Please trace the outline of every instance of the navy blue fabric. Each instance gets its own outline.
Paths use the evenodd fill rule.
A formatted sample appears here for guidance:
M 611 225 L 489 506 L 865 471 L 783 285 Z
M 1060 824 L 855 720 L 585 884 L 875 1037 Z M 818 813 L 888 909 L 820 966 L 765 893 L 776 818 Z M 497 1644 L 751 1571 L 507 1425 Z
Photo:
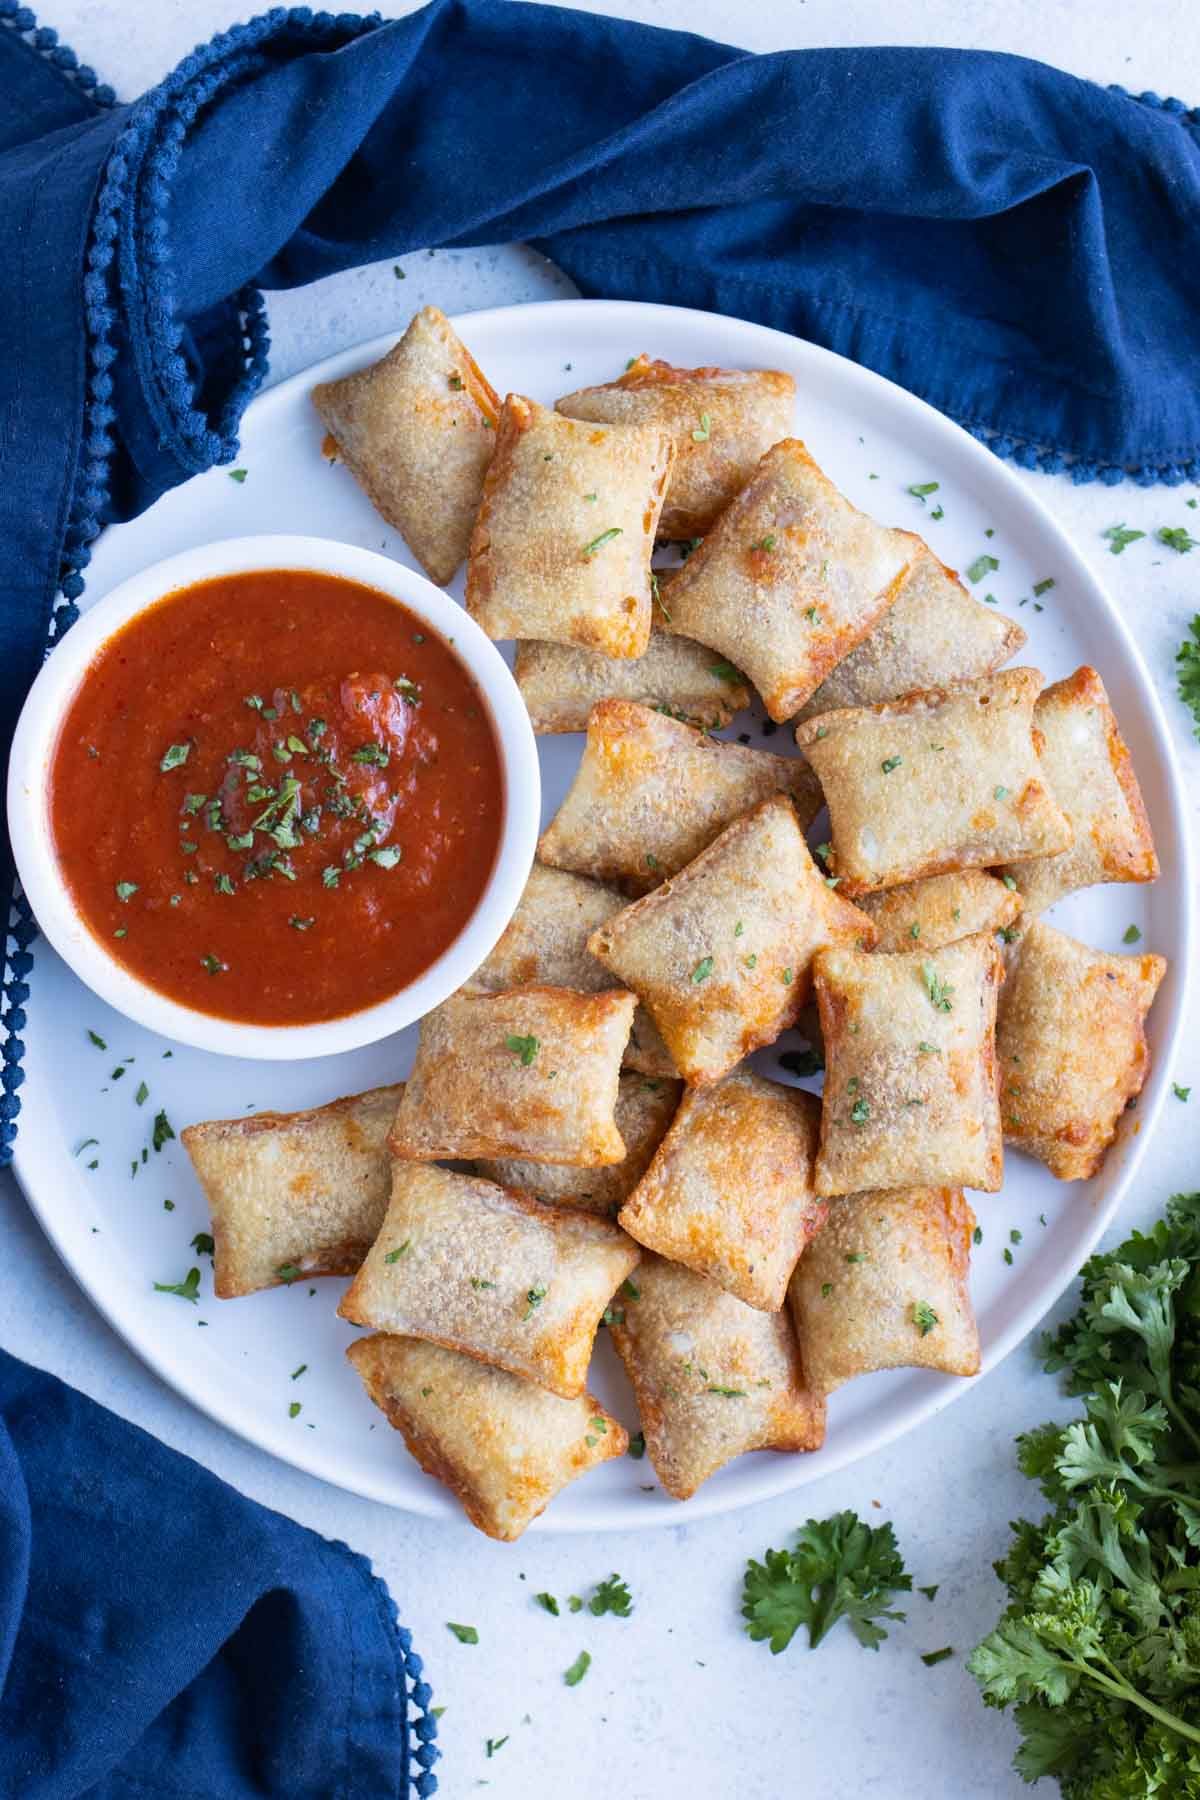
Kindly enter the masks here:
M 426 1709 L 430 1693 L 386 1588 L 361 1557 L 248 1500 L 190 1461 L 63 1384 L 0 1351 L 0 1800 L 370 1800 L 403 1800 L 434 1793 L 435 1720 L 421 1719 L 410 1737 L 409 1708 Z

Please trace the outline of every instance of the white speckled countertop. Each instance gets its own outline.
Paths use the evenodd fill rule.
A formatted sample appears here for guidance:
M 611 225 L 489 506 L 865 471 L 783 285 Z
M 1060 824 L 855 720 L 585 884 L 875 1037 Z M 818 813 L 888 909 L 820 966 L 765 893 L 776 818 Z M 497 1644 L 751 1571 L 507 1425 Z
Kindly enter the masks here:
M 1000 1592 L 989 1565 L 1005 1546 L 1008 1519 L 1039 1507 L 1039 1496 L 1015 1471 L 1011 1438 L 1062 1404 L 1023 1345 L 969 1399 L 865 1463 L 787 1498 L 725 1518 L 634 1536 L 532 1537 L 514 1548 L 496 1545 L 463 1528 L 405 1516 L 329 1488 L 268 1458 L 193 1411 L 151 1375 L 110 1331 L 58 1263 L 9 1176 L 0 1180 L 6 1263 L 0 1289 L 0 1340 L 15 1353 L 54 1371 L 267 1504 L 368 1554 L 389 1582 L 445 1712 L 440 1791 L 456 1800 L 485 1783 L 499 1800 L 545 1795 L 597 1800 L 619 1791 L 630 1800 L 758 1800 L 794 1792 L 818 1800 L 918 1794 L 927 1800 L 1013 1800 L 1028 1791 L 1009 1766 L 1017 1735 L 1005 1718 L 982 1707 L 961 1658 L 996 1619 Z M 876 43 L 939 43 L 1028 53 L 1087 76 L 1200 102 L 1200 42 L 1189 0 L 1059 0 L 774 0 L 757 8 L 706 0 L 610 0 L 605 10 L 738 41 L 754 49 Z M 740 1579 L 746 1557 L 784 1543 L 794 1525 L 844 1507 L 893 1521 L 916 1582 L 941 1584 L 935 1603 L 913 1597 L 909 1621 L 873 1656 L 839 1631 L 813 1656 L 798 1643 L 777 1659 L 740 1631 Z M 1116 519 L 1146 529 L 1182 520 L 1183 496 L 1164 490 L 1074 488 L 1066 479 L 1026 475 L 1125 608 L 1164 701 L 1191 785 L 1193 822 L 1200 807 L 1200 752 L 1174 691 L 1173 652 L 1200 600 L 1200 556 L 1110 557 L 1099 533 Z M 126 97 L 143 90 L 197 42 L 231 22 L 231 0 L 45 0 L 41 17 Z M 401 324 L 389 265 L 360 270 L 272 300 L 273 379 L 337 349 Z M 404 311 L 433 300 L 451 312 L 570 293 L 569 283 L 531 251 L 484 249 L 409 258 Z M 1197 1118 L 1167 1113 L 1120 1224 L 1147 1225 L 1171 1191 L 1196 1186 Z M 617 1569 L 637 1601 L 631 1619 L 546 1616 L 532 1594 L 580 1592 Z M 1195 1002 L 1176 1078 L 1200 1088 L 1200 1003 Z M 560 1674 L 585 1646 L 594 1658 L 587 1682 L 567 1690 Z M 447 1618 L 476 1624 L 480 1646 L 461 1647 L 444 1628 Z M 946 1645 L 960 1655 L 929 1670 L 916 1653 Z M 489 1761 L 486 1738 L 510 1738 Z

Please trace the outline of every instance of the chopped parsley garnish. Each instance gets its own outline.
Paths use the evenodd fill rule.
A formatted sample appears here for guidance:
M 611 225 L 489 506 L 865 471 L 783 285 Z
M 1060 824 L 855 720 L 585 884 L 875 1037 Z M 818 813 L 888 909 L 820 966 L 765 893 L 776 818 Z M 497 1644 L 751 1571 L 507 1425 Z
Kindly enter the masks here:
M 816 1648 L 839 1618 L 845 1617 L 860 1645 L 876 1650 L 887 1635 L 882 1621 L 903 1621 L 905 1614 L 891 1609 L 892 1597 L 912 1590 L 911 1577 L 906 1570 L 890 1523 L 871 1528 L 847 1510 L 823 1521 L 810 1518 L 797 1534 L 794 1550 L 767 1550 L 762 1561 L 748 1560 L 744 1581 L 742 1610 L 747 1634 L 756 1641 L 767 1640 L 774 1655 L 786 1649 L 800 1626 L 807 1627 L 810 1648 Z
M 389 870 L 397 866 L 402 859 L 403 853 L 401 846 L 387 845 L 367 852 L 367 860 L 380 867 Z
M 708 1384 L 705 1391 L 711 1393 L 730 1398 L 743 1398 L 748 1396 L 746 1390 L 715 1384 Z
M 395 1264 L 404 1256 L 411 1247 L 411 1238 L 408 1238 L 399 1246 L 385 1254 L 384 1259 L 385 1264 Z
M 850 1111 L 850 1120 L 857 1125 L 862 1125 L 870 1120 L 870 1108 L 868 1102 L 860 1096 L 855 1101 Z
M 643 1431 L 638 1431 L 630 1436 L 627 1453 L 633 1460 L 639 1460 L 644 1457 L 646 1448 L 645 1436 Z
M 357 763 L 386 768 L 389 763 L 389 754 L 385 746 L 377 741 L 372 741 L 351 752 L 351 760 Z
M 290 1285 L 302 1276 L 302 1271 L 296 1264 L 286 1263 L 277 1267 L 275 1271 L 276 1277 L 286 1285 Z
M 529 1289 L 526 1294 L 526 1310 L 522 1316 L 523 1320 L 528 1320 L 542 1303 L 548 1292 L 546 1284 L 539 1282 Z
M 560 1616 L 560 1608 L 555 1596 L 545 1591 L 535 1594 L 534 1599 L 546 1612 L 556 1617 Z
M 912 1310 L 913 1321 L 921 1337 L 926 1336 L 939 1322 L 939 1318 L 936 1312 L 927 1302 L 922 1300 L 914 1303 Z
M 210 1233 L 197 1232 L 191 1241 L 191 1247 L 199 1254 L 207 1254 L 213 1257 L 215 1250 L 214 1239 Z
M 940 483 L 936 481 L 909 485 L 906 491 L 912 496 L 924 502 L 929 495 L 938 491 Z
M 155 1151 L 160 1152 L 168 1141 L 175 1138 L 176 1134 L 170 1123 L 165 1110 L 160 1110 L 155 1117 L 152 1128 L 152 1144 Z
M 103 1051 L 107 1049 L 107 1042 L 92 1030 L 88 1029 L 86 1034 L 90 1042 L 96 1047 Z
M 800 1078 L 812 1077 L 825 1067 L 822 1057 L 812 1047 L 801 1051 L 791 1051 L 783 1053 L 779 1056 L 779 1064 L 782 1069 Z
M 589 1653 L 584 1649 L 564 1673 L 563 1678 L 565 1684 L 570 1687 L 577 1686 L 585 1676 L 591 1664 L 592 1659 Z
M 935 1009 L 947 1013 L 952 1010 L 952 1001 L 953 987 L 939 977 L 932 963 L 924 962 L 921 967 L 921 971 L 930 1001 Z
M 212 953 L 207 953 L 200 958 L 201 964 L 211 977 L 227 970 L 227 965 Z
M 127 904 L 131 897 L 139 891 L 139 884 L 127 881 L 121 881 L 115 884 L 116 896 L 121 903 Z
M 187 742 L 170 745 L 161 758 L 159 767 L 161 772 L 167 772 L 187 763 L 190 754 L 191 744 Z
M 901 766 L 903 758 L 899 755 L 894 755 L 884 759 L 881 763 L 881 771 L 886 774 L 893 772 L 897 767 Z
M 294 1419 L 299 1415 L 302 1409 L 302 1404 L 298 1401 L 293 1401 L 289 1404 L 288 1411 L 289 1418 Z
M 1175 1097 L 1180 1101 L 1185 1103 L 1189 1100 L 1191 1090 L 1190 1086 L 1184 1087 L 1177 1083 L 1172 1083 L 1172 1091 Z
M 509 1741 L 510 1733 L 497 1739 L 488 1738 L 485 1742 L 486 1752 L 486 1758 L 491 1759 L 495 1753 Z
M 694 967 L 691 974 L 691 980 L 693 984 L 700 984 L 711 976 L 714 966 L 714 960 L 712 956 L 707 956 L 699 961 Z
M 1122 942 L 1132 945 L 1140 941 L 1142 934 L 1139 928 L 1136 924 L 1130 924 L 1123 934 Z
M 922 1040 L 917 1045 L 918 1052 L 922 1054 L 941 1054 L 939 1048 L 928 1041 Z
M 214 877 L 214 892 L 225 895 L 232 895 L 236 892 L 235 885 L 229 875 L 223 872 L 219 872 Z
M 1033 584 L 1033 594 L 1038 597 L 1053 589 L 1056 581 L 1052 578 L 1047 578 Z
M 593 540 L 583 547 L 582 554 L 585 559 L 592 559 L 602 546 L 623 534 L 623 528 L 615 527 L 610 527 L 596 536 Z
M 139 1106 L 143 1105 L 149 1096 L 149 1088 L 144 1080 L 140 1082 L 135 1094 L 135 1104 Z
M 921 1654 L 921 1662 L 928 1667 L 932 1667 L 954 1656 L 954 1649 L 948 1646 L 935 1651 Z
M 505 1041 L 505 1048 L 517 1057 L 522 1067 L 528 1067 L 533 1063 L 540 1049 L 540 1040 L 535 1036 L 508 1035 Z
M 1009 792 L 1008 788 L 1002 785 L 997 785 L 994 789 L 994 798 L 997 802 L 1001 802 L 1008 797 Z
M 154 1291 L 171 1294 L 194 1303 L 198 1303 L 200 1272 L 199 1267 L 192 1267 L 187 1273 L 183 1281 L 178 1283 L 153 1283 Z
M 711 666 L 709 673 L 728 683 L 740 682 L 742 678 L 739 670 L 729 662 L 723 661 Z
M 300 931 L 306 931 L 312 927 L 315 923 L 315 916 L 303 917 L 292 915 L 289 919 L 289 926 Z
M 765 536 L 751 546 L 752 549 L 768 553 L 772 552 L 775 548 L 776 544 L 776 535 L 772 533 Z
M 290 1379 L 294 1381 L 303 1375 L 307 1371 L 308 1367 L 307 1363 L 301 1363 L 291 1374 Z
M 1161 527 L 1156 534 L 1158 541 L 1180 554 L 1186 554 L 1196 547 L 1200 540 L 1192 537 L 1184 527 Z
M 693 441 L 698 443 L 708 441 L 711 435 L 711 421 L 709 413 L 705 412 L 700 415 L 699 426 L 691 431 L 691 436 Z
M 76 1158 L 86 1149 L 93 1146 L 99 1147 L 99 1140 L 93 1137 L 91 1137 L 82 1141 L 73 1153 Z
M 244 468 L 237 468 L 229 471 L 229 478 L 236 483 L 243 484 L 246 480 L 248 471 Z
M 1118 524 L 1105 529 L 1101 535 L 1109 541 L 1109 548 L 1113 555 L 1121 555 L 1129 544 L 1145 537 L 1145 531 L 1128 529 L 1122 524 Z
M 623 1618 L 629 1617 L 633 1609 L 633 1603 L 627 1584 L 614 1572 L 610 1577 L 598 1584 L 587 1602 L 587 1609 L 595 1618 L 610 1614 Z
M 969 581 L 973 584 L 977 583 L 987 574 L 998 570 L 1000 565 L 997 559 L 988 553 L 984 553 L 974 560 L 969 566 L 966 572 Z
M 477 1629 L 473 1626 L 451 1622 L 447 1622 L 447 1627 L 461 1644 L 476 1645 L 480 1642 Z

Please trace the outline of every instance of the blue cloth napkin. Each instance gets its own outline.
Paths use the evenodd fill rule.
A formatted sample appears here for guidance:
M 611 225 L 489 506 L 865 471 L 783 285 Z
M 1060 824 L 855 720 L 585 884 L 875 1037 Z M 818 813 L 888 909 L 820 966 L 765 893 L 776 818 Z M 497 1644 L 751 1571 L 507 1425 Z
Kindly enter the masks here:
M 246 1499 L 192 1462 L 63 1384 L 0 1351 L 0 1800 L 376 1800 L 405 1800 L 435 1792 L 436 1722 L 427 1712 L 431 1693 L 387 1590 L 363 1558 Z
M 94 537 L 193 473 L 235 457 L 239 418 L 268 367 L 261 289 L 294 286 L 357 263 L 422 247 L 534 240 L 587 293 L 680 303 L 762 320 L 857 358 L 926 397 L 1005 456 L 1084 479 L 1176 482 L 1200 479 L 1200 307 L 1200 117 L 1177 102 L 1107 90 L 1025 59 L 947 50 L 795 51 L 756 57 L 682 33 L 508 0 L 440 0 L 396 23 L 281 9 L 216 38 L 134 105 L 124 105 L 16 0 L 0 1 L 0 755 L 47 645 L 73 622 Z M 362 1561 L 260 1510 L 55 1382 L 4 1359 L 0 1368 L 0 1797 L 126 1796 L 392 1795 L 431 1760 L 430 1719 L 409 1759 L 402 1637 Z M 0 1162 L 12 1156 L 35 925 L 18 893 L 7 939 L 0 1069 Z M 12 876 L 7 842 L 0 844 L 0 905 Z

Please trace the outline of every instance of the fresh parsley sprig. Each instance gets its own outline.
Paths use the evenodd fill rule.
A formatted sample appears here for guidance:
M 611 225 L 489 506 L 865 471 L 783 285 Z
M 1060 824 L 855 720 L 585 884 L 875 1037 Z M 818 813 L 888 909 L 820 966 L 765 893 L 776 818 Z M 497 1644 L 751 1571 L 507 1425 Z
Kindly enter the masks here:
M 797 1532 L 794 1550 L 767 1550 L 761 1563 L 751 1559 L 746 1567 L 742 1609 L 748 1635 L 755 1640 L 769 1640 L 773 1655 L 784 1651 L 801 1625 L 807 1626 L 810 1648 L 816 1648 L 839 1618 L 845 1617 L 860 1645 L 876 1650 L 888 1634 L 881 1621 L 903 1621 L 907 1615 L 891 1608 L 892 1596 L 912 1591 L 912 1580 L 904 1565 L 891 1524 L 869 1527 L 852 1512 L 846 1510 L 823 1521 L 811 1519 Z
M 1047 1370 L 1066 1372 L 1068 1392 L 1085 1396 L 1084 1416 L 1065 1425 L 1045 1424 L 1018 1439 L 1018 1464 L 1054 1508 L 1038 1525 L 1018 1520 L 1007 1556 L 995 1566 L 1010 1598 L 996 1629 L 975 1649 L 968 1663 L 989 1705 L 1014 1708 L 1023 1739 L 1015 1765 L 1026 1780 L 1059 1775 L 1075 1800 L 1200 1793 L 1200 1608 L 1200 1193 L 1173 1197 L 1155 1228 L 1089 1260 L 1082 1271 L 1082 1305 L 1042 1347 Z

